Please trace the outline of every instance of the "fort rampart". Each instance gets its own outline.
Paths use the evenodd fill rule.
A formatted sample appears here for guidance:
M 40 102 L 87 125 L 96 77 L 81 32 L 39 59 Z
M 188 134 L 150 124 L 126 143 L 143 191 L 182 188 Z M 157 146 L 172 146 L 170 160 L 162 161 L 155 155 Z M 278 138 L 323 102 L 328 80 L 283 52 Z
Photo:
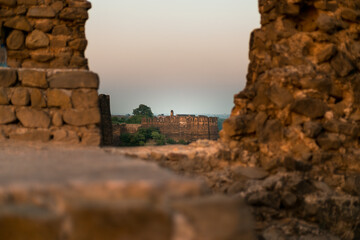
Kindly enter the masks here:
M 218 139 L 218 119 L 215 117 L 200 116 L 186 115 L 179 115 L 175 116 L 162 116 L 151 118 L 144 118 L 141 123 L 142 127 L 154 127 L 159 128 L 160 132 L 167 137 L 177 141 L 184 140 L 189 142 L 194 141 L 200 139 L 207 139 L 214 140 Z

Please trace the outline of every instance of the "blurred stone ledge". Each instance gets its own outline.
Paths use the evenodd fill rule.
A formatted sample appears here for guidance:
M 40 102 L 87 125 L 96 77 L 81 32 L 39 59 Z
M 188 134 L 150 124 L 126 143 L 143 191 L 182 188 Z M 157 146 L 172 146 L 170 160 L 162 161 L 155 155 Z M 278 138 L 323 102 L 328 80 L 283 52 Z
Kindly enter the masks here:
M 140 160 L 128 158 L 119 154 L 106 152 L 101 148 L 87 147 L 58 146 L 51 144 L 36 144 L 32 142 L 20 144 L 18 142 L 6 141 L 0 143 L 0 239 L 53 240 L 51 239 L 88 240 L 97 239 L 116 240 L 218 240 L 222 239 L 241 240 L 253 239 L 252 220 L 249 210 L 239 198 L 211 195 L 209 190 L 202 181 L 178 176 L 151 163 L 147 163 Z

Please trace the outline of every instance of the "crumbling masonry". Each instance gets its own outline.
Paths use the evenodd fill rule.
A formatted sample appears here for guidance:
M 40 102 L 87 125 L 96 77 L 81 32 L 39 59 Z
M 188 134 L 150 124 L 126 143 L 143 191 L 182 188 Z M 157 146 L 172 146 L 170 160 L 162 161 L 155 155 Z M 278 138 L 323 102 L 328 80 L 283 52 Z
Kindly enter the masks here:
M 248 188 L 244 189 L 249 203 L 257 207 L 256 214 L 258 220 L 288 218 L 295 215 L 310 222 L 318 224 L 344 239 L 360 239 L 359 218 L 360 213 L 359 204 L 360 157 L 359 144 L 360 130 L 359 126 L 360 116 L 360 0 L 259 0 L 259 7 L 261 15 L 261 28 L 253 31 L 250 42 L 250 62 L 245 89 L 235 96 L 235 106 L 230 117 L 224 124 L 221 134 L 222 140 L 230 146 L 233 160 L 241 161 L 244 165 L 261 167 L 274 175 L 277 183 L 273 188 L 265 182 L 258 185 L 256 194 Z M 275 239 L 283 239 L 279 234 Z M 276 215 L 271 210 L 277 209 Z
M 81 143 L 87 145 L 100 145 L 100 132 L 98 126 L 100 122 L 100 115 L 98 107 L 98 96 L 97 91 L 99 84 L 98 74 L 88 71 L 87 60 L 84 56 L 84 51 L 87 45 L 84 29 L 85 22 L 88 18 L 87 10 L 91 8 L 91 4 L 87 1 L 47 0 L 0 0 L 0 19 L 1 41 L 5 42 L 8 53 L 8 68 L 0 68 L 0 138 L 8 138 L 18 140 L 34 140 L 74 143 Z

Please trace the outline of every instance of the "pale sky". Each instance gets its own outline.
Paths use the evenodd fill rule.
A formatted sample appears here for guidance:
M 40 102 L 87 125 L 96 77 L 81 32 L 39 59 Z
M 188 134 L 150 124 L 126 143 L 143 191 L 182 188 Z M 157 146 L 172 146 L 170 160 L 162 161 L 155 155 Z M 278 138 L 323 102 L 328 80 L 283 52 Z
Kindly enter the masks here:
M 86 25 L 86 32 L 89 43 L 86 53 L 91 70 L 99 74 L 101 83 L 99 93 L 110 94 L 112 114 L 122 114 L 129 113 L 140 104 L 145 104 L 151 107 L 154 113 L 170 114 L 170 110 L 174 110 L 175 114 L 188 113 L 194 114 L 209 113 L 217 114 L 230 113 L 233 103 L 233 95 L 243 89 L 245 85 L 248 62 L 248 47 L 250 32 L 254 29 L 259 27 L 260 18 L 257 7 L 257 0 L 91 0 L 93 6 L 90 12 L 90 18 Z

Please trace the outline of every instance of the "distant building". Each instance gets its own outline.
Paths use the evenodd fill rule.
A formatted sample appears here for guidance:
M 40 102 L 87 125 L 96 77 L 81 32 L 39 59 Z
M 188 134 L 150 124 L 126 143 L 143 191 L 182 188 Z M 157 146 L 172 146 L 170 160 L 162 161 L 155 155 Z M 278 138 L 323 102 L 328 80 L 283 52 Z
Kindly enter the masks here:
M 189 141 L 187 142 L 195 141 L 199 139 L 203 139 L 216 140 L 219 138 L 218 125 L 218 118 L 216 117 L 199 116 L 182 114 L 175 116 L 172 109 L 170 116 L 160 116 L 152 118 L 142 118 L 141 126 L 145 128 L 150 127 L 155 127 L 159 128 L 160 132 L 167 137 L 177 141 L 182 140 Z

